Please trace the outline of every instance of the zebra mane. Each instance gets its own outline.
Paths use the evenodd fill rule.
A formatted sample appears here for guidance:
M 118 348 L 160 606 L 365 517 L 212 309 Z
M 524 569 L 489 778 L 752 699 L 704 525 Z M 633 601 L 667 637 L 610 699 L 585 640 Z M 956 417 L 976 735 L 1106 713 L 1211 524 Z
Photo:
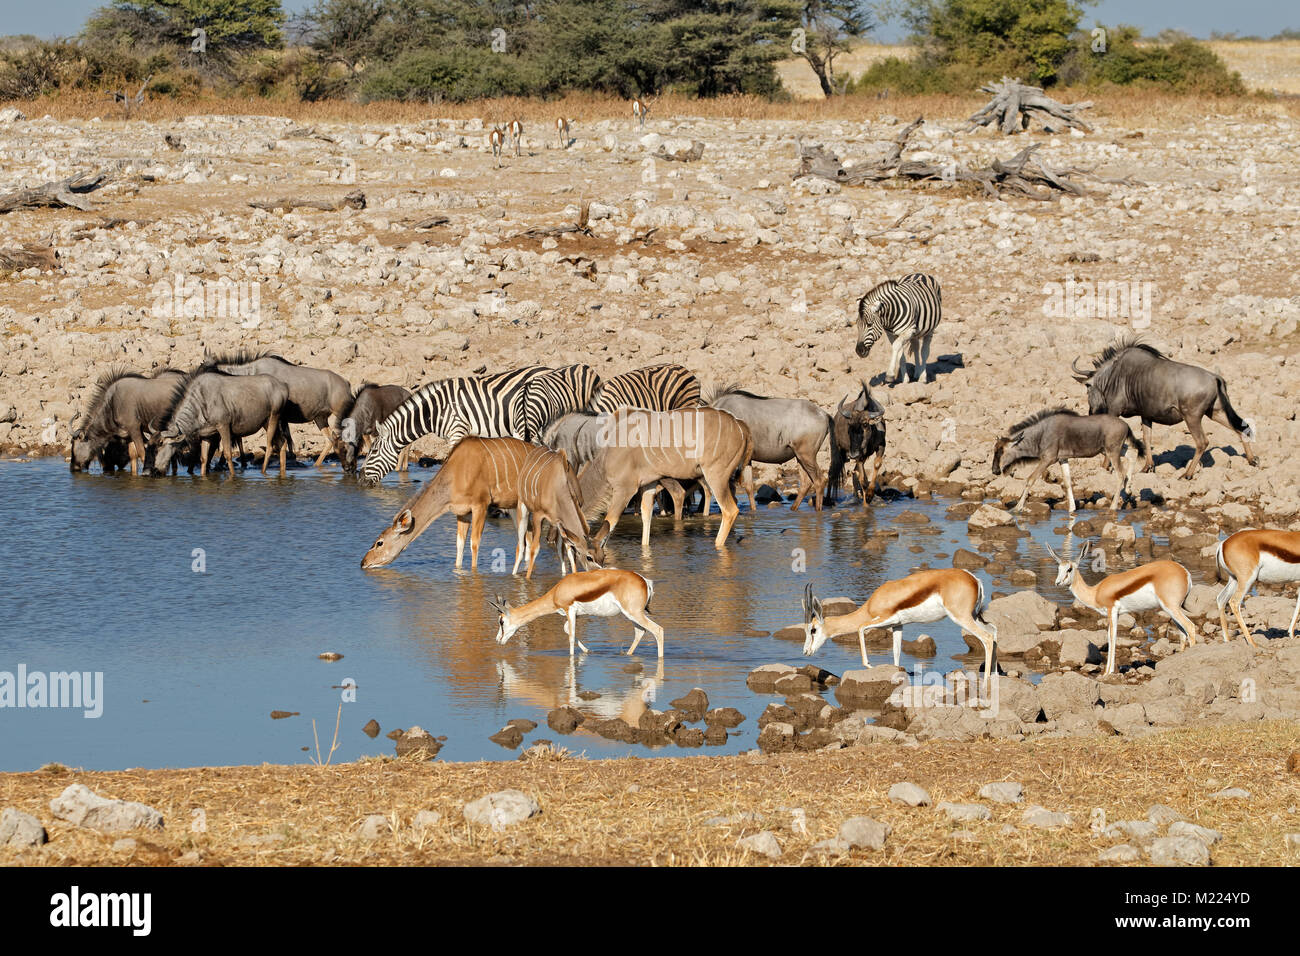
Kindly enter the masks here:
M 114 366 L 99 376 L 94 385 L 84 415 L 85 425 L 80 429 L 84 432 L 85 426 L 97 424 L 106 409 L 105 404 L 110 387 L 118 381 L 131 378 L 144 379 L 148 377 L 125 366 Z
M 1027 429 L 1047 419 L 1060 415 L 1078 417 L 1079 413 L 1063 406 L 1039 410 L 1011 427 L 1008 431 L 1008 437 L 1014 439 Z

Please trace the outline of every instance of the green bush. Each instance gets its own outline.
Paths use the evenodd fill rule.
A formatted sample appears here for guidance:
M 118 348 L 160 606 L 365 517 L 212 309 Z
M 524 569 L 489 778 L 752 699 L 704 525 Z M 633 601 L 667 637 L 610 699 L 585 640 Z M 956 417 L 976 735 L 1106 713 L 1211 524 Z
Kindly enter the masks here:
M 1062 65 L 1060 75 L 1062 82 L 1095 87 L 1108 84 L 1156 87 L 1182 92 L 1216 95 L 1238 95 L 1247 92 L 1238 72 L 1230 71 L 1222 59 L 1207 46 L 1192 39 L 1181 38 L 1167 45 L 1137 46 L 1141 31 L 1131 25 L 1106 30 L 1105 51 L 1093 50 L 1092 33 L 1079 33 L 1074 38 L 1074 45 Z

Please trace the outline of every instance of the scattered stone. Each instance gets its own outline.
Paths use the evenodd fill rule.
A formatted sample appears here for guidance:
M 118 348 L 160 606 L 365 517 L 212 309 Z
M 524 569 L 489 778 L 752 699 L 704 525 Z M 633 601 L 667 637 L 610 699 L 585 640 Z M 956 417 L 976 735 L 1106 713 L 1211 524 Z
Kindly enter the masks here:
M 1146 843 L 1156 838 L 1159 834 L 1159 828 L 1157 824 L 1146 820 L 1126 820 L 1113 822 L 1102 831 L 1103 838 L 1114 840 L 1135 840 L 1141 843 Z
M 764 818 L 761 814 L 754 811 L 743 811 L 729 816 L 717 816 L 706 819 L 702 825 L 708 826 L 747 825 L 756 825 L 762 822 Z
M 344 655 L 336 652 L 324 652 L 318 655 L 319 659 L 330 662 L 334 662 L 343 659 Z
M 983 821 L 991 819 L 992 813 L 988 807 L 976 804 L 956 804 L 948 802 L 942 802 L 935 808 L 940 812 L 946 813 L 950 820 L 965 822 Z
M 1158 826 L 1166 826 L 1186 819 L 1181 813 L 1165 805 L 1155 804 L 1147 810 L 1147 819 L 1152 823 Z
M 507 721 L 506 726 L 515 727 L 525 734 L 530 733 L 538 727 L 537 722 L 523 718 L 514 718 Z
M 1122 843 L 1099 852 L 1098 856 L 1099 862 L 1126 863 L 1137 862 L 1140 858 L 1140 853 L 1138 849 L 1127 843 Z
M 463 809 L 464 818 L 471 823 L 490 827 L 496 831 L 501 831 L 542 812 L 540 806 L 533 798 L 518 790 L 510 789 L 492 793 L 466 804 Z
M 810 848 L 810 852 L 816 855 L 837 856 L 841 856 L 850 852 L 851 848 L 847 843 L 837 837 L 833 837 L 816 843 Z
M 670 702 L 672 706 L 690 715 L 696 715 L 691 719 L 698 720 L 708 709 L 708 696 L 702 689 L 697 687 L 681 697 Z
M 890 826 L 865 816 L 847 818 L 841 825 L 838 832 L 838 838 L 851 847 L 878 850 L 883 848 L 891 830 Z
M 1043 807 L 1035 805 L 1028 808 L 1023 812 L 1020 825 L 1033 828 L 1050 829 L 1074 826 L 1074 817 L 1068 813 L 1050 811 Z
M 762 665 L 750 672 L 746 680 L 748 688 L 758 693 L 773 693 L 776 689 L 776 682 L 783 677 L 796 673 L 795 668 L 787 664 L 779 663 Z
M 133 838 L 120 838 L 114 842 L 111 847 L 112 852 L 117 853 L 134 853 L 138 846 L 138 842 Z
M 387 817 L 381 814 L 371 814 L 366 817 L 359 828 L 359 835 L 362 839 L 373 841 L 390 836 L 392 832 L 390 821 Z
M 1152 863 L 1159 866 L 1185 865 L 1204 866 L 1209 864 L 1210 860 L 1209 850 L 1205 843 L 1194 837 L 1185 835 L 1164 836 L 1153 841 L 1149 850 L 1149 857 Z
M 396 755 L 402 757 L 412 754 L 424 754 L 428 760 L 436 757 L 442 746 L 441 742 L 428 732 L 417 725 L 402 733 L 397 739 L 395 745 Z
M 892 785 L 888 792 L 888 797 L 892 802 L 914 807 L 927 806 L 931 805 L 931 798 L 929 793 L 923 788 L 911 782 L 900 782 Z
M 547 716 L 547 725 L 553 730 L 561 734 L 570 734 L 584 721 L 584 715 L 575 708 L 568 706 L 553 709 Z
M 1168 836 L 1189 836 L 1199 840 L 1209 846 L 1217 842 L 1223 837 L 1219 831 L 1197 825 L 1187 821 L 1176 821 L 1168 826 Z
M 141 803 L 105 798 L 96 794 L 83 784 L 73 784 L 66 788 L 61 795 L 50 802 L 50 809 L 55 817 L 75 825 L 105 832 L 116 832 L 138 828 L 161 829 L 164 825 L 163 817 L 160 812 Z
M 364 725 L 362 729 L 365 734 L 372 739 L 377 737 L 380 732 L 381 728 L 378 722 L 372 718 Z
M 1251 795 L 1249 791 L 1242 788 L 1234 787 L 1230 787 L 1219 791 L 1211 795 L 1211 799 L 1219 799 L 1223 800 L 1234 799 L 1249 799 Z
M 524 734 L 519 727 L 512 725 L 507 725 L 489 738 L 493 742 L 508 749 L 513 749 L 518 747 L 522 742 L 524 738 Z
M 771 859 L 778 859 L 782 854 L 782 848 L 775 835 L 770 831 L 762 831 L 756 834 L 740 839 L 737 844 L 740 849 L 750 852 L 758 853 Z
M 281 710 L 273 710 L 269 713 L 272 720 L 279 720 L 294 716 L 298 716 L 300 712 L 292 712 Z
M 439 811 L 427 810 L 419 810 L 414 816 L 412 820 L 412 828 L 418 832 L 435 826 L 441 823 L 442 819 L 442 815 Z
M 978 797 L 1000 803 L 1021 803 L 1024 796 L 1023 785 L 1015 782 L 996 782 L 984 785 L 979 792 Z
M 48 834 L 37 818 L 13 808 L 6 808 L 0 815 L 0 846 L 15 848 L 24 848 L 42 845 L 48 841 Z
M 707 712 L 704 716 L 705 723 L 710 726 L 717 725 L 729 729 L 737 726 L 745 720 L 744 715 L 734 707 L 726 707 L 722 708 L 716 708 Z
M 1004 509 L 991 504 L 984 504 L 969 517 L 968 524 L 968 531 L 978 531 L 1013 525 L 1015 520 L 1014 516 Z

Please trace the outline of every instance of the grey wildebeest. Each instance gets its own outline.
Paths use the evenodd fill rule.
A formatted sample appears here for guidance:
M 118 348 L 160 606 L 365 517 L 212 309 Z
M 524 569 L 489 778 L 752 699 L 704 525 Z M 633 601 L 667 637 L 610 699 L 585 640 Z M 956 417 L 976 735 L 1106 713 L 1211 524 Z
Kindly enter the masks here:
M 150 439 L 170 410 L 176 387 L 185 377 L 185 372 L 164 368 L 150 376 L 120 368 L 109 370 L 97 380 L 81 422 L 71 435 L 70 470 L 74 472 L 85 470 L 98 457 L 107 472 L 120 461 L 121 442 L 125 442 L 132 475 L 143 471 Z
M 1232 429 L 1241 437 L 1248 462 L 1255 465 L 1256 459 L 1251 444 L 1255 437 L 1253 423 L 1237 415 L 1230 402 L 1223 377 L 1204 369 L 1172 360 L 1138 337 L 1122 337 L 1106 348 L 1094 361 L 1092 371 L 1080 368 L 1077 359 L 1072 366 L 1076 380 L 1087 386 L 1090 413 L 1141 418 L 1146 464 L 1144 471 L 1153 469 L 1150 427 L 1153 422 L 1169 425 L 1184 421 L 1195 443 L 1195 452 L 1182 476 L 1189 479 L 1196 473 L 1208 444 L 1201 421 L 1206 416 Z
M 179 445 L 197 443 L 200 447 L 200 473 L 206 476 L 212 440 L 218 437 L 221 451 L 233 476 L 235 463 L 233 449 L 235 441 L 264 429 L 267 443 L 261 469 L 265 475 L 272 453 L 279 444 L 281 475 L 284 475 L 287 434 L 281 413 L 288 401 L 289 387 L 279 379 L 264 375 L 232 375 L 202 367 L 177 384 L 172 409 L 161 430 L 154 468 L 157 473 L 165 472 Z
M 834 441 L 831 416 L 808 400 L 763 397 L 734 386 L 722 388 L 712 396 L 708 404 L 731 414 L 749 427 L 753 442 L 753 461 L 769 464 L 784 464 L 792 459 L 796 459 L 804 474 L 804 479 L 791 510 L 797 510 L 805 497 L 812 491 L 815 510 L 821 511 L 827 480 L 817 461 L 822 444 L 831 435 L 831 472 L 837 475 L 843 472 L 845 448 Z M 743 480 L 752 511 L 756 509 L 752 464 L 746 463 Z
M 364 383 L 356 390 L 350 407 L 343 410 L 340 425 L 340 434 L 343 453 L 341 460 L 344 472 L 355 473 L 357 469 L 357 460 L 363 446 L 378 434 L 379 425 L 400 405 L 410 397 L 410 392 L 402 386 Z M 403 448 L 399 454 L 398 470 L 405 472 L 408 464 L 409 448 Z
M 396 516 L 363 557 L 361 566 L 366 569 L 389 565 L 439 516 L 451 512 L 457 518 L 457 568 L 462 567 L 465 538 L 470 535 L 472 569 L 477 570 L 478 552 L 490 505 L 512 513 L 521 530 L 526 518 L 521 511 L 521 480 L 533 459 L 546 458 L 549 464 L 565 467 L 563 457 L 543 448 L 512 437 L 484 438 L 469 435 L 456 444 L 434 478 Z M 559 507 L 543 495 L 540 480 L 531 501 L 538 514 L 551 518 L 586 560 L 589 556 L 586 525 L 576 501 L 572 510 Z M 576 491 L 576 484 L 547 482 L 546 493 Z M 516 571 L 524 538 L 521 533 L 518 539 Z
M 843 449 L 844 459 L 840 462 L 841 470 L 836 470 L 834 456 L 826 488 L 833 498 L 842 481 L 842 466 L 850 461 L 854 463 L 852 473 L 855 495 L 866 505 L 874 496 L 886 446 L 886 426 L 883 409 L 871 395 L 869 386 L 864 382 L 860 393 L 851 405 L 845 406 L 849 396 L 842 399 L 832 419 L 832 448 Z M 874 459 L 870 481 L 865 477 L 865 463 L 868 458 Z
M 289 388 L 289 397 L 280 416 L 285 425 L 314 423 L 326 438 L 326 444 L 315 464 L 320 467 L 331 450 L 342 460 L 344 455 L 339 438 L 339 426 L 344 412 L 352 403 L 353 397 L 351 387 L 345 378 L 332 371 L 294 364 L 275 354 L 242 351 L 228 355 L 218 355 L 205 358 L 203 365 L 233 375 L 269 375 L 282 381 Z M 289 452 L 293 452 L 291 435 L 288 440 Z
M 1113 502 L 1118 508 L 1125 497 L 1132 470 L 1123 466 L 1122 458 L 1126 443 L 1132 443 L 1141 457 L 1147 452 L 1144 443 L 1135 436 L 1126 422 L 1113 415 L 1081 415 L 1064 407 L 1042 410 L 1013 425 L 1006 435 L 999 437 L 995 443 L 992 464 L 993 475 L 1000 475 L 1018 461 L 1031 460 L 1037 465 L 1030 475 L 1014 510 L 1020 512 L 1032 487 L 1054 463 L 1061 463 L 1069 509 L 1072 514 L 1076 509 L 1069 466 L 1070 459 L 1105 455 L 1110 466 L 1119 477 Z
M 638 491 L 642 492 L 642 546 L 648 547 L 653 495 L 645 494 L 664 479 L 702 479 L 720 505 L 722 520 L 714 545 L 722 549 L 739 511 L 731 486 L 738 473 L 751 458 L 753 443 L 748 426 L 725 411 L 707 407 L 694 407 L 665 413 L 625 407 L 602 417 L 603 434 L 598 437 L 599 451 L 578 473 L 582 502 L 589 516 L 603 515 L 603 522 L 595 537 L 596 545 L 603 548 L 623 512 Z

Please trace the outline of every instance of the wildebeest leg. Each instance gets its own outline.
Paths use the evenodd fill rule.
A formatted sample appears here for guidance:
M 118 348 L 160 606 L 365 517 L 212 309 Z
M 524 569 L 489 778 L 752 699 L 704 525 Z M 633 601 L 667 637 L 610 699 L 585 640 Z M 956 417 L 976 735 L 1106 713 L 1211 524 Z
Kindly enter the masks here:
M 265 434 L 266 446 L 261 467 L 261 475 L 266 476 L 269 462 L 275 450 L 279 424 L 279 416 L 277 412 L 272 411 L 265 426 Z M 280 474 L 283 478 L 284 471 L 282 467 Z
M 816 511 L 822 511 L 822 495 L 826 482 L 826 478 L 817 461 L 815 449 L 810 455 L 807 449 L 795 448 L 796 458 L 807 479 L 801 486 L 801 490 L 791 510 L 797 510 L 807 492 L 811 490 L 813 495 L 812 502 Z
M 1023 509 L 1027 497 L 1032 487 L 1045 473 L 1050 465 L 1049 461 L 1044 460 L 1039 462 L 1027 480 L 1019 500 L 1013 511 L 1018 512 Z
M 1195 449 L 1194 454 L 1181 478 L 1190 479 L 1201 466 L 1201 458 L 1208 446 L 1208 440 L 1205 435 L 1200 415 L 1187 415 L 1184 420 L 1195 443 Z
M 129 442 L 128 453 L 132 476 L 143 473 L 146 447 L 142 431 L 138 426 L 134 426 L 129 429 Z
M 861 503 L 866 504 L 870 497 L 868 489 L 865 486 L 865 460 L 859 459 L 854 462 L 854 466 L 852 472 L 852 476 L 855 496 Z
M 1244 434 L 1236 431 L 1229 421 L 1225 412 L 1216 402 L 1212 413 L 1210 417 L 1218 423 L 1223 425 L 1236 433 L 1242 442 L 1244 454 L 1249 464 L 1255 465 L 1257 460 L 1252 447 L 1252 443 L 1245 438 Z
M 1143 431 L 1143 439 L 1146 452 L 1144 472 L 1153 471 L 1155 466 L 1152 451 L 1151 419 L 1144 418 L 1141 420 Z
M 1072 483 L 1068 460 L 1060 463 L 1064 478 L 1064 482 L 1067 494 L 1067 498 L 1069 513 L 1073 514 L 1076 509 L 1076 504 L 1072 489 Z

